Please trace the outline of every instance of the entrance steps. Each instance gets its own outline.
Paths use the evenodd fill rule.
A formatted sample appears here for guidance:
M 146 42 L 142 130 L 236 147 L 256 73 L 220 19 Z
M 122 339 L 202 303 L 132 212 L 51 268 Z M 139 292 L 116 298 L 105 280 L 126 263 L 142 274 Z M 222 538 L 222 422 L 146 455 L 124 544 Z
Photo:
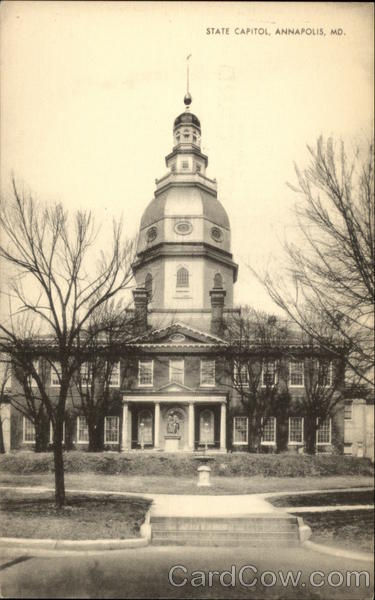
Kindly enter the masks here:
M 152 540 L 152 545 L 180 545 L 203 546 L 276 546 L 298 546 L 301 542 L 300 527 L 303 520 L 292 515 L 280 514 L 265 514 L 256 513 L 240 516 L 151 516 Z

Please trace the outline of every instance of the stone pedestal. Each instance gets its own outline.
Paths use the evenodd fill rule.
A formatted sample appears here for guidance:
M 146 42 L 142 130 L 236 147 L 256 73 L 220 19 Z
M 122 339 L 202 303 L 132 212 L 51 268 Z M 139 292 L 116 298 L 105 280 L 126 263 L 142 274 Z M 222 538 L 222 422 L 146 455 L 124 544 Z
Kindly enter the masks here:
M 198 481 L 197 486 L 200 487 L 204 487 L 209 486 L 211 485 L 210 478 L 211 468 L 206 465 L 202 465 L 197 469 L 198 473 Z
M 179 444 L 180 436 L 170 435 L 171 436 L 167 436 L 169 435 L 165 436 L 165 451 L 168 452 L 178 452 L 179 450 Z

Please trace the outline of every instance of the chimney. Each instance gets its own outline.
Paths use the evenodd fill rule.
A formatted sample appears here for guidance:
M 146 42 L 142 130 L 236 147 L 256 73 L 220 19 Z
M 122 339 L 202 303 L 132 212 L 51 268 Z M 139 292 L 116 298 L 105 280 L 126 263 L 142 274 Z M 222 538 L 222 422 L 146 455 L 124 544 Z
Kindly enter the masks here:
M 211 310 L 211 333 L 215 335 L 220 337 L 223 333 L 223 317 L 224 301 L 226 294 L 226 292 L 221 286 L 219 287 L 214 286 L 210 292 L 212 312 Z
M 143 287 L 137 287 L 133 292 L 135 312 L 136 327 L 139 333 L 147 331 L 148 324 L 147 315 L 148 291 Z

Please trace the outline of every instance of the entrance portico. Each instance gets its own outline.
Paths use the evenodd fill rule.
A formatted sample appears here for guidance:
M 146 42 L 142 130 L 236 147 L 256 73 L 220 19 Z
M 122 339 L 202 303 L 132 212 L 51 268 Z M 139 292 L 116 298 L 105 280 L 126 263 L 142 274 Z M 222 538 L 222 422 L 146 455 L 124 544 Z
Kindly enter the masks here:
M 121 450 L 126 451 L 137 448 L 146 448 L 168 452 L 183 451 L 192 452 L 201 448 L 226 452 L 226 413 L 227 399 L 226 394 L 208 395 L 188 394 L 150 394 L 140 395 L 123 395 L 122 425 L 121 436 Z

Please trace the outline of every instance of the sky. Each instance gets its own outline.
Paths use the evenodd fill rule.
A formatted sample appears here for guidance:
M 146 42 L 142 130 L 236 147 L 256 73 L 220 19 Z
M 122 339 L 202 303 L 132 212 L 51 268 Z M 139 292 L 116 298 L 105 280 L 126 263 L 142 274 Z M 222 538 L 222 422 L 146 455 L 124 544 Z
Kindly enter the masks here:
M 275 307 L 246 265 L 259 269 L 283 262 L 282 242 L 296 235 L 293 209 L 298 198 L 286 184 L 295 182 L 294 162 L 303 168 L 308 163 L 307 144 L 314 145 L 319 135 L 332 136 L 353 147 L 371 137 L 373 118 L 373 7 L 371 3 L 173 2 L 6 2 L 1 3 L 1 185 L 4 196 L 8 193 L 11 172 L 42 201 L 60 201 L 69 209 L 91 209 L 104 232 L 110 231 L 112 218 L 123 217 L 129 238 L 136 234 L 142 213 L 154 194 L 155 180 L 166 173 L 164 158 L 171 150 L 173 119 L 184 110 L 183 99 L 186 87 L 186 56 L 190 54 L 190 91 L 193 97 L 192 109 L 202 124 L 202 149 L 209 157 L 207 176 L 218 180 L 218 196 L 229 214 L 232 232 L 232 251 L 240 272 L 235 288 L 235 302 L 272 311 Z M 295 33 L 277 34 L 283 27 Z

